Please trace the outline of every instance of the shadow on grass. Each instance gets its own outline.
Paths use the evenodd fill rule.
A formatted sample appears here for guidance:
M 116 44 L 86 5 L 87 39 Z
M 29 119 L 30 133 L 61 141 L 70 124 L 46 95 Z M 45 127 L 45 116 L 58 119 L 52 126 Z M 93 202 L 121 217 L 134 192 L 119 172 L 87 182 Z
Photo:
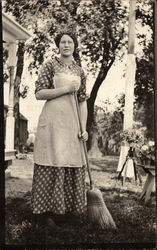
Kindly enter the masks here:
M 97 159 L 99 160 L 94 159 L 90 159 L 89 163 L 90 162 L 92 164 L 94 165 L 92 166 L 91 165 L 92 170 L 101 171 L 111 173 L 115 173 L 116 171 L 117 165 L 118 167 L 118 162 L 117 158 L 113 159 L 109 161 L 108 159 Z M 96 166 L 100 168 L 98 169 L 97 167 L 95 170 L 94 166 L 95 165 Z
M 130 191 L 125 192 L 125 196 L 121 196 L 115 188 L 101 191 L 108 209 L 112 215 L 118 228 L 118 231 L 96 229 L 86 222 L 80 225 L 74 224 L 64 224 L 59 231 L 47 232 L 44 227 L 34 227 L 32 214 L 30 204 L 30 192 L 28 192 L 21 198 L 6 198 L 6 244 L 16 245 L 21 244 L 25 245 L 40 244 L 54 244 L 65 245 L 68 241 L 68 244 L 94 244 L 117 243 L 121 243 L 125 242 L 130 243 L 147 242 L 155 242 L 155 230 L 156 210 L 155 205 L 146 206 L 137 199 L 136 194 Z

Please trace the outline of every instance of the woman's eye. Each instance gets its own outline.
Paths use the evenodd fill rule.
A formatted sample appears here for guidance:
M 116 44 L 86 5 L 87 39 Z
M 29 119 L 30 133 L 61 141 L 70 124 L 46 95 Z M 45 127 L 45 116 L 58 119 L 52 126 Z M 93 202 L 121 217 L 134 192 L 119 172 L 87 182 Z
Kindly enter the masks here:
M 72 42 L 70 41 L 65 42 L 67 41 L 61 41 L 62 44 L 67 44 L 65 43 L 72 44 Z

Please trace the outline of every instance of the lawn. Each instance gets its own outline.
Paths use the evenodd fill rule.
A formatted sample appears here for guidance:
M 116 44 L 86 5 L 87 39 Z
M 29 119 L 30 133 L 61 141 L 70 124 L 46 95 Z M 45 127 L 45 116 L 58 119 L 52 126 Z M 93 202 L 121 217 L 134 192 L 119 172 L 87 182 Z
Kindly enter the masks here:
M 57 244 L 65 246 L 67 243 L 71 245 L 79 245 L 84 246 L 88 244 L 94 245 L 112 243 L 122 244 L 123 243 L 155 243 L 156 221 L 156 201 L 155 192 L 152 193 L 150 201 L 146 204 L 142 201 L 138 200 L 142 187 L 134 182 L 127 182 L 122 186 L 121 182 L 116 180 L 116 173 L 118 158 L 113 156 L 111 157 L 106 157 L 99 159 L 90 158 L 90 163 L 92 170 L 92 174 L 95 185 L 101 190 L 106 204 L 119 230 L 115 231 L 107 229 L 103 230 L 95 228 L 90 224 L 89 225 L 86 221 L 80 224 L 73 223 L 69 224 L 63 224 L 59 231 L 48 232 L 44 227 L 35 228 L 32 222 L 32 215 L 30 207 L 30 189 L 26 190 L 21 193 L 17 193 L 15 188 L 16 184 L 19 180 L 18 178 L 12 177 L 6 183 L 6 190 L 10 189 L 6 197 L 6 244 L 11 245 L 26 245 L 39 244 L 43 245 L 48 244 L 56 245 Z M 145 181 L 146 176 L 144 172 L 141 172 L 143 181 Z M 20 182 L 21 189 L 25 182 Z M 88 187 L 88 176 L 87 178 L 87 189 Z

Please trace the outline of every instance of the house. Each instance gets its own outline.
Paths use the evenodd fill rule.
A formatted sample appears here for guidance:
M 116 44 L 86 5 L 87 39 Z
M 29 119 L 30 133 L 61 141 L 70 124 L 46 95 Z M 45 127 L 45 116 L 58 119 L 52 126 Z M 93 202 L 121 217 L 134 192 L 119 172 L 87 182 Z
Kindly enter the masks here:
M 9 76 L 8 89 L 8 106 L 6 110 L 4 113 L 6 117 L 5 122 L 5 163 L 6 165 L 11 164 L 12 160 L 15 158 L 14 139 L 14 129 L 15 125 L 14 110 L 14 77 L 17 58 L 16 55 L 17 46 L 17 42 L 20 40 L 26 40 L 31 36 L 29 32 L 25 29 L 9 16 L 7 14 L 3 13 L 2 14 L 2 25 L 3 47 L 8 50 L 9 61 L 8 59 Z M 5 101 L 4 99 L 4 103 L 5 105 Z

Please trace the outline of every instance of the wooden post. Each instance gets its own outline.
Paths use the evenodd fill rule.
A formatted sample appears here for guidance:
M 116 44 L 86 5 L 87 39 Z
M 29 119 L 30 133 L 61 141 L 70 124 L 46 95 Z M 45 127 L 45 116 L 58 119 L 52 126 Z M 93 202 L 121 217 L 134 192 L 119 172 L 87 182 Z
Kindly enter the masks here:
M 123 128 L 124 130 L 129 129 L 133 127 L 133 112 L 134 92 L 134 87 L 135 79 L 136 65 L 134 52 L 135 36 L 135 14 L 136 4 L 136 0 L 130 0 L 129 20 L 129 25 L 128 44 L 128 48 L 127 65 L 126 74 L 125 93 L 125 98 L 124 117 L 124 121 Z M 129 147 L 125 145 L 124 144 L 121 148 L 120 157 L 118 166 L 117 171 L 119 172 L 121 169 L 126 158 L 126 156 L 128 152 Z
M 14 110 L 14 74 L 16 63 L 16 42 L 12 43 L 9 43 L 9 60 L 10 78 L 10 84 L 9 99 L 9 103 L 7 116 L 6 121 L 6 138 L 5 145 L 6 151 L 13 151 L 14 149 L 14 129 L 15 125 Z

